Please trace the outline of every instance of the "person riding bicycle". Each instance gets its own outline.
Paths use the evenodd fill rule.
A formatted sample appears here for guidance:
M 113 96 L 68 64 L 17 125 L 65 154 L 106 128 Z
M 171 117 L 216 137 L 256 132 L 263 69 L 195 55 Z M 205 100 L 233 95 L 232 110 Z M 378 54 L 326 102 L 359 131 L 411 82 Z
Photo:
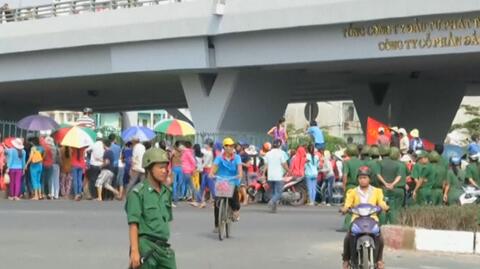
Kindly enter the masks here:
M 240 209 L 240 205 L 238 189 L 240 185 L 240 180 L 243 176 L 242 169 L 242 163 L 241 159 L 239 155 L 235 153 L 234 147 L 235 143 L 232 138 L 227 137 L 223 141 L 224 152 L 220 155 L 215 158 L 214 163 L 209 176 L 211 178 L 216 178 L 217 181 L 222 180 L 228 180 L 231 184 L 235 185 L 234 193 L 232 198 L 229 198 L 229 204 L 233 212 L 233 220 L 238 221 L 240 217 L 239 211 Z M 217 203 L 214 203 L 214 209 L 215 227 L 214 232 L 218 234 L 219 213 L 219 209 Z
M 128 194 L 125 206 L 129 226 L 130 244 L 130 268 L 155 269 L 155 268 L 176 269 L 176 265 L 175 254 L 168 243 L 170 233 L 169 222 L 172 221 L 172 202 L 171 177 L 169 171 L 169 160 L 168 153 L 162 149 L 152 148 L 145 152 L 143 157 L 142 166 L 146 171 L 146 179 L 134 186 Z
M 350 209 L 362 204 L 369 204 L 381 207 L 385 212 L 389 209 L 388 205 L 385 203 L 382 189 L 377 188 L 370 185 L 370 178 L 371 172 L 368 166 L 362 166 L 358 169 L 357 178 L 359 186 L 355 188 L 348 190 L 346 196 L 345 203 L 341 211 L 345 215 Z M 354 242 L 354 238 L 349 229 L 344 240 L 343 253 L 343 269 L 349 269 L 350 267 L 349 263 L 351 256 L 352 245 Z M 383 254 L 383 250 L 384 244 L 382 235 L 380 234 L 375 243 L 379 247 L 376 249 L 377 253 L 377 269 L 384 269 Z M 379 220 L 377 215 L 371 215 L 378 222 Z M 352 222 L 359 216 L 353 215 L 352 218 Z

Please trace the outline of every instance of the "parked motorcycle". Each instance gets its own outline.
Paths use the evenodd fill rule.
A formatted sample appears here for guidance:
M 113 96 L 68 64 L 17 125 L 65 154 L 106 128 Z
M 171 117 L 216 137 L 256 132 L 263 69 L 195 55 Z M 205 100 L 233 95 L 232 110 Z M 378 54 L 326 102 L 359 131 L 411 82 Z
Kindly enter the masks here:
M 460 205 L 475 204 L 480 204 L 480 189 L 478 189 L 472 186 L 465 186 L 463 187 L 464 193 L 460 195 L 459 199 Z
M 378 222 L 370 216 L 375 214 L 379 214 L 382 208 L 368 204 L 361 204 L 356 207 L 349 210 L 349 212 L 360 217 L 354 220 L 351 227 L 351 233 L 354 238 L 354 243 L 352 244 L 352 248 L 350 262 L 351 269 L 376 269 L 377 259 L 375 253 L 375 249 L 377 249 L 375 238 L 380 235 L 380 227 Z
M 307 189 L 304 177 L 300 177 L 298 178 L 294 178 L 284 184 L 283 191 L 281 199 L 281 203 L 290 205 L 294 206 L 298 206 L 305 205 L 308 195 Z M 264 178 L 260 177 L 251 182 L 247 188 L 247 192 L 250 197 L 251 201 L 255 202 L 268 203 L 272 196 L 272 192 L 269 185 Z

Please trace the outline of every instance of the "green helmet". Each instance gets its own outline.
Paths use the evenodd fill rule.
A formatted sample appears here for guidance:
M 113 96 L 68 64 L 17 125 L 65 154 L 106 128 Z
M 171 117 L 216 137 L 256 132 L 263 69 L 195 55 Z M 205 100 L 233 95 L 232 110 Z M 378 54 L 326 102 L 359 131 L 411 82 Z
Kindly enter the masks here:
M 368 145 L 364 145 L 361 152 L 361 155 L 370 155 L 370 151 L 371 147 Z
M 435 163 L 439 162 L 441 157 L 439 153 L 435 151 L 434 151 L 430 152 L 430 153 L 428 157 L 430 161 L 430 162 Z
M 371 146 L 370 152 L 370 156 L 378 156 L 376 157 L 380 156 L 379 148 L 376 146 L 372 147 Z
M 391 147 L 390 150 L 390 158 L 394 160 L 399 160 L 401 155 L 401 153 L 399 149 L 400 148 L 395 147 Z
M 348 144 L 346 150 L 346 154 L 351 157 L 356 156 L 360 155 L 359 154 L 358 148 L 357 145 L 353 144 Z
M 147 150 L 144 155 L 143 157 L 142 166 L 144 168 L 146 168 L 155 163 L 168 163 L 169 161 L 168 153 L 162 149 L 154 148 L 150 148 L 152 149 Z
M 418 150 L 415 153 L 415 157 L 416 155 L 417 159 L 419 158 L 423 158 L 427 157 L 428 159 L 429 155 L 426 151 L 422 150 Z
M 390 154 L 390 147 L 386 146 L 380 146 L 379 148 L 379 152 L 381 156 L 389 156 Z

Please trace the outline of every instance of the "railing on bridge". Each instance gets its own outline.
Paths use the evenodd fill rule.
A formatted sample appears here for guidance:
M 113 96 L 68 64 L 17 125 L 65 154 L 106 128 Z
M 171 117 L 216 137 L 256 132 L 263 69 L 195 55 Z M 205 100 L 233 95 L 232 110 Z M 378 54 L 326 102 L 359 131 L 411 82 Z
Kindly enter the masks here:
M 94 12 L 101 12 L 107 10 L 112 10 L 157 5 L 180 2 L 185 2 L 190 0 L 76 0 L 78 1 L 60 2 L 55 2 L 51 4 L 28 7 L 24 7 L 16 9 L 12 9 L 2 10 L 0 7 L 0 23 L 14 22 L 48 18 Z

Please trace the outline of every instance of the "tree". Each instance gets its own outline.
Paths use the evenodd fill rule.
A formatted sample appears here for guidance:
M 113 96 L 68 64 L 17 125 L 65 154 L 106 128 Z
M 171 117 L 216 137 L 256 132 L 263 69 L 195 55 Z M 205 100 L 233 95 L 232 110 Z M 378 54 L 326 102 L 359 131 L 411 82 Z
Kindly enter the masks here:
M 474 118 L 466 122 L 460 124 L 456 124 L 452 125 L 451 130 L 452 131 L 456 129 L 462 129 L 464 128 L 468 130 L 470 134 L 480 133 L 480 106 L 465 105 L 461 105 L 461 109 L 462 107 L 465 111 L 465 114 L 471 116 L 475 117 Z

